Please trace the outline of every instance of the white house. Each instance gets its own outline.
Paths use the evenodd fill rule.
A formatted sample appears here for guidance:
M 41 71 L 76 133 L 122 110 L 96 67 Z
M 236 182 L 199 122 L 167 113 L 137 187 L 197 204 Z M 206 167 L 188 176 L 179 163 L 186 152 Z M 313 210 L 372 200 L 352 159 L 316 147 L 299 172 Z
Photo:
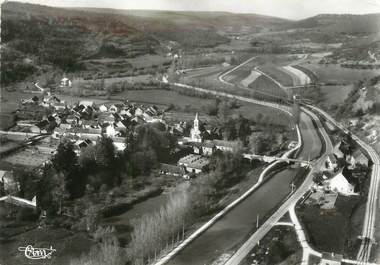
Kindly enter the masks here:
M 354 156 L 352 155 L 347 155 L 346 158 L 347 167 L 349 170 L 353 170 L 356 166 L 356 162 Z
M 337 167 L 338 166 L 336 156 L 335 158 L 334 154 L 329 154 L 326 159 L 325 164 L 326 170 L 330 171 L 334 171 Z
M 135 116 L 139 116 L 143 115 L 144 111 L 139 107 L 137 108 L 136 108 L 135 112 Z
M 326 181 L 325 184 L 325 188 L 328 190 L 334 191 L 346 196 L 355 195 L 356 195 L 355 191 L 353 190 L 355 189 L 354 185 L 350 184 L 346 178 L 342 173 L 341 170 L 339 173 L 332 178 Z
M 106 112 L 108 110 L 106 106 L 104 104 L 100 106 L 99 107 L 99 111 L 102 112 Z
M 111 124 L 107 126 L 106 131 L 106 135 L 110 137 L 115 137 L 118 133 L 115 129 L 113 122 L 112 124 L 111 122 Z
M 113 113 L 117 113 L 118 112 L 118 108 L 114 105 L 112 105 L 109 107 L 109 111 Z
M 71 87 L 72 85 L 71 79 L 70 81 L 69 79 L 65 77 L 61 79 L 60 83 L 60 87 Z
M 91 107 L 95 104 L 93 103 L 95 102 L 89 101 L 84 100 L 79 102 L 79 106 L 82 105 L 86 107 Z
M 184 166 L 185 167 L 187 172 L 199 174 L 197 173 L 200 173 L 206 169 L 209 163 L 208 159 L 199 155 L 191 154 L 182 158 L 178 161 L 178 165 L 180 166 Z

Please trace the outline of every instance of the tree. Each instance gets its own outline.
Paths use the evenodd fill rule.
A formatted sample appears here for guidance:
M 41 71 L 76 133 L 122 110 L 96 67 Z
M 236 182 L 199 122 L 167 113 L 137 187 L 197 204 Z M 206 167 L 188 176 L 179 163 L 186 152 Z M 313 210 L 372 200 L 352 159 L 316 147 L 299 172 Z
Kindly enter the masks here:
M 77 165 L 77 156 L 74 150 L 74 146 L 70 140 L 64 139 L 63 140 L 58 146 L 57 151 L 57 152 L 52 159 L 52 161 L 54 168 L 58 171 L 66 173 L 70 171 L 72 167 Z
M 116 151 L 111 138 L 104 136 L 102 136 L 95 146 L 95 160 L 98 166 L 106 168 L 109 168 L 114 164 L 115 160 Z
M 65 176 L 61 173 L 57 173 L 52 176 L 51 175 L 52 181 L 51 194 L 54 202 L 58 207 L 58 212 L 61 216 L 62 212 L 62 205 L 63 201 L 69 197 L 69 195 L 66 189 Z

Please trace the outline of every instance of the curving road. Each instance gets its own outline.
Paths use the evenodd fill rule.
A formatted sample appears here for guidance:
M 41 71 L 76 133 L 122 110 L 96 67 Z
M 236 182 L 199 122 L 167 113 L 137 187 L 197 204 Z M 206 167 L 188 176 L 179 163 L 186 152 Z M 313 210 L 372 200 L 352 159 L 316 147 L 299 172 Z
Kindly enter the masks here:
M 176 255 L 172 255 L 170 260 L 161 261 L 156 264 L 174 264 L 178 265 L 185 264 L 199 265 L 210 264 L 221 255 L 234 249 L 243 241 L 253 228 L 258 215 L 263 216 L 275 210 L 278 206 L 289 194 L 290 189 L 289 187 L 296 173 L 295 169 L 287 169 L 277 174 L 251 195 L 229 212 L 180 251 L 177 251 Z M 313 121 L 317 117 L 311 113 L 302 112 L 300 120 L 300 130 L 304 145 L 298 158 L 306 160 L 311 159 L 315 159 L 320 156 L 322 143 L 313 123 Z M 310 173 L 306 180 L 299 189 L 288 198 L 281 206 L 260 228 L 254 235 L 256 239 L 248 241 L 256 245 L 254 241 L 262 238 L 289 208 L 291 204 L 298 200 L 311 185 L 313 180 Z M 287 113 L 291 114 L 289 107 L 274 103 L 264 102 L 249 98 L 234 95 L 222 92 L 211 90 L 180 84 L 175 85 L 220 96 L 232 98 L 243 101 L 278 109 Z M 322 135 L 326 136 L 322 125 L 317 129 L 320 130 Z M 244 252 L 251 250 L 245 246 L 245 251 L 238 252 L 243 253 L 240 257 L 245 257 Z M 238 264 L 233 261 L 229 264 Z M 324 141 L 328 141 L 327 137 Z
M 357 143 L 362 148 L 367 152 L 371 159 L 373 163 L 371 174 L 370 184 L 366 206 L 366 210 L 364 220 L 362 232 L 362 242 L 357 256 L 357 260 L 363 264 L 368 264 L 371 254 L 372 245 L 375 244 L 375 240 L 374 235 L 375 229 L 376 213 L 378 209 L 377 206 L 380 201 L 378 203 L 378 198 L 380 179 L 380 158 L 376 151 L 369 145 L 354 135 L 351 136 Z M 308 105 L 308 107 L 325 117 L 325 118 L 346 133 L 350 132 L 338 122 L 332 118 L 329 114 L 322 110 L 312 105 Z

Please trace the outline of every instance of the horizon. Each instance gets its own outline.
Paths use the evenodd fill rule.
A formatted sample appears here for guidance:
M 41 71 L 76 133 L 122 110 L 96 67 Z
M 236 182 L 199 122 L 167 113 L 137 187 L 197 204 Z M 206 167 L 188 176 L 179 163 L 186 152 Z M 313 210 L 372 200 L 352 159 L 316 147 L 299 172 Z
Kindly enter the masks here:
M 253 14 L 274 17 L 291 20 L 300 20 L 318 15 L 335 15 L 363 15 L 376 14 L 380 13 L 380 0 L 363 1 L 349 0 L 308 0 L 308 4 L 302 3 L 302 0 L 287 0 L 286 2 L 279 0 L 266 0 L 266 4 L 261 0 L 235 0 L 232 4 L 232 1 L 214 3 L 211 9 L 211 4 L 212 0 L 189 1 L 185 0 L 144 0 L 129 2 L 124 2 L 120 0 L 110 2 L 106 0 L 84 0 L 80 1 L 70 0 L 13 0 L 7 2 L 13 2 L 35 4 L 46 6 L 62 8 L 71 8 L 75 9 L 82 8 L 119 10 L 144 11 L 193 12 L 224 12 L 236 14 Z M 276 6 L 276 12 L 273 12 L 273 6 Z M 349 4 L 350 9 L 343 8 Z M 271 10 L 271 12 L 266 12 L 266 10 Z M 248 9 L 243 10 L 243 7 Z

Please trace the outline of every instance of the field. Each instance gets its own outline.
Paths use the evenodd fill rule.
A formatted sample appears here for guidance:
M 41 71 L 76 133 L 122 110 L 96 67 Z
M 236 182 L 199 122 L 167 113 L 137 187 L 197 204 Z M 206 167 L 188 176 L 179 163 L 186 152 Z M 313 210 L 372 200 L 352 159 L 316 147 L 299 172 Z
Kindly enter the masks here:
M 185 79 L 198 78 L 204 77 L 220 73 L 226 70 L 226 68 L 222 66 L 212 66 L 210 67 L 200 68 L 192 70 L 188 70 L 182 77 Z
M 261 93 L 266 94 L 277 95 L 275 96 L 286 98 L 287 96 L 284 90 L 283 90 L 276 84 L 271 80 L 268 77 L 261 75 L 254 82 L 249 85 L 249 88 L 255 91 Z
M 238 84 L 248 77 L 251 73 L 251 70 L 243 67 L 240 68 L 230 73 L 224 77 L 224 80 L 231 83 Z
M 285 70 L 279 67 L 271 66 L 266 66 L 258 68 L 260 69 L 260 70 L 268 75 L 280 83 L 284 86 L 292 86 L 293 84 L 293 80 L 290 74 L 286 72 L 285 71 Z
M 45 228 L 41 229 L 36 228 L 18 235 L 14 235 L 11 239 L 6 242 L 2 243 L 0 253 L 0 264 L 7 264 L 30 265 L 44 264 L 45 265 L 62 264 L 69 264 L 71 259 L 89 251 L 91 246 L 94 245 L 94 241 L 83 233 L 79 232 L 74 233 L 62 228 Z M 25 247 L 28 245 L 33 245 L 33 247 L 42 247 L 47 248 L 51 247 L 57 250 L 53 254 L 51 259 L 46 259 L 42 264 L 40 260 L 33 261 L 26 258 L 22 252 L 18 251 L 18 247 Z M 2 227 L 2 232 L 5 233 L 8 229 Z M 5 253 L 9 253 L 6 256 Z
M 261 240 L 259 245 L 255 246 L 246 258 L 239 265 L 245 265 L 258 264 L 265 265 L 282 264 L 293 265 L 300 264 L 302 257 L 302 252 L 295 233 L 293 227 L 277 226 L 270 230 L 268 234 Z
M 182 95 L 172 91 L 164 90 L 130 90 L 128 91 L 124 91 L 116 96 L 112 96 L 111 99 L 116 100 L 125 100 L 127 99 L 132 102 L 137 102 L 153 104 L 169 106 L 171 104 L 178 105 L 182 107 L 188 105 L 192 108 L 201 109 L 214 101 L 210 99 L 203 99 Z
M 21 166 L 33 168 L 41 165 L 45 162 L 49 160 L 51 158 L 52 154 L 46 153 L 30 147 L 16 152 L 6 157 L 2 158 L 2 162 L 8 163 L 13 165 L 16 166 Z
M 360 197 L 350 197 L 338 196 L 335 204 L 335 208 L 330 210 L 325 210 L 321 209 L 317 206 L 311 206 L 304 208 L 296 209 L 308 234 L 310 242 L 318 251 L 327 252 L 333 252 L 341 254 L 350 252 L 348 247 L 355 243 L 357 237 L 360 233 L 360 223 L 362 222 L 362 218 L 359 220 L 354 219 L 356 209 L 359 209 Z
M 284 70 L 292 77 L 293 83 L 296 86 L 302 85 L 306 85 L 311 83 L 311 78 L 306 74 L 302 71 L 294 67 L 290 66 L 284 66 L 283 69 Z
M 378 75 L 379 75 L 379 70 L 365 70 L 344 68 L 339 65 L 333 64 L 326 65 L 316 64 L 302 64 L 301 66 L 305 67 L 315 73 L 318 78 L 318 82 L 323 83 L 334 85 L 346 85 L 351 84 L 357 81 L 365 79 L 369 79 Z
M 346 98 L 352 89 L 352 85 L 338 85 L 336 86 L 321 86 L 321 90 L 324 95 L 324 104 L 328 105 L 339 104 L 343 103 Z
M 244 79 L 240 82 L 244 87 L 247 87 L 252 83 L 258 78 L 262 75 L 261 74 L 254 70 L 252 70 L 250 74 Z

